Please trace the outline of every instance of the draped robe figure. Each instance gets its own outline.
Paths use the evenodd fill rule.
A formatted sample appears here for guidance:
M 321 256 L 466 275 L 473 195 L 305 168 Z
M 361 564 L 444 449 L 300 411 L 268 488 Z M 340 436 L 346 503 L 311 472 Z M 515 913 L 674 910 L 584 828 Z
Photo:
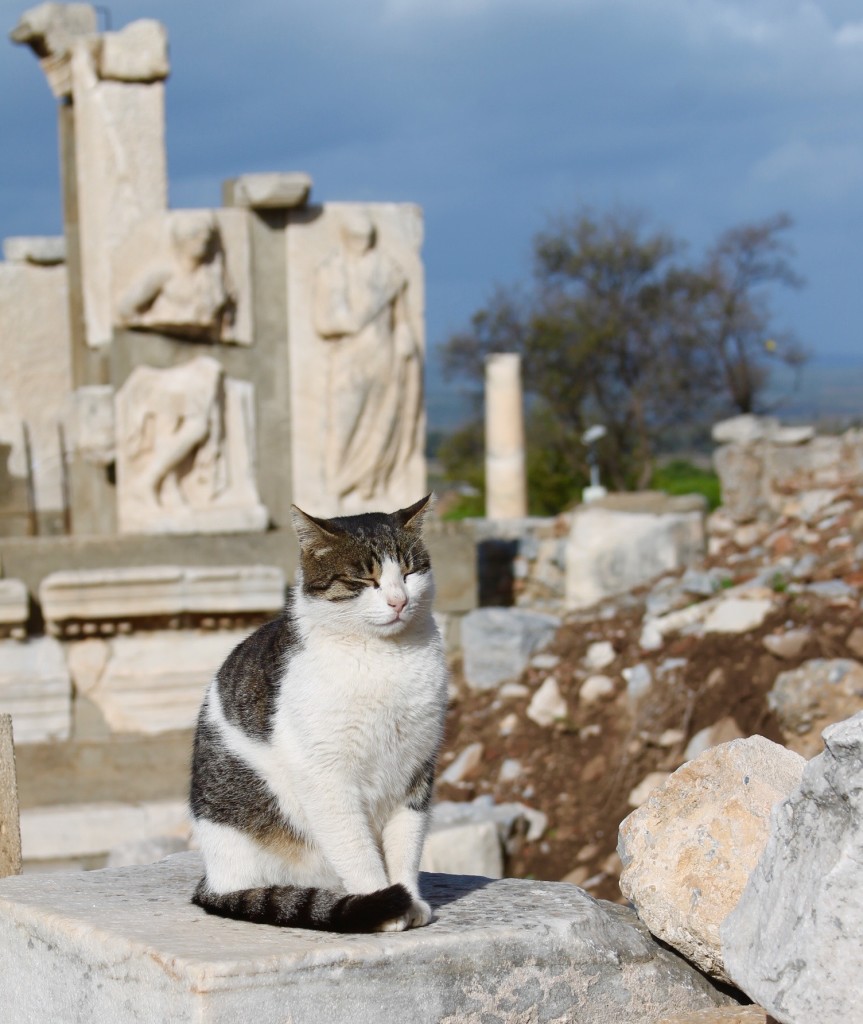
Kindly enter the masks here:
M 341 500 L 354 493 L 366 501 L 383 489 L 415 450 L 422 400 L 420 347 L 409 322 L 406 296 L 409 281 L 403 269 L 378 247 L 375 227 L 368 215 L 358 210 L 344 215 L 341 228 L 342 247 L 319 266 L 315 280 L 314 313 L 315 328 L 322 339 L 333 343 L 328 359 L 326 467 L 327 486 Z

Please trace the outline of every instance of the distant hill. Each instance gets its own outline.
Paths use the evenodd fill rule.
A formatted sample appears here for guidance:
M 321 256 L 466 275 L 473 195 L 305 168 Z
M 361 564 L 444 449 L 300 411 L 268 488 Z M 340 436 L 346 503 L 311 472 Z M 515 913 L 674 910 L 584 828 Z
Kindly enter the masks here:
M 795 388 L 794 374 L 782 368 L 776 370 L 769 396 L 770 403 L 775 405 L 775 415 L 783 419 L 827 424 L 837 426 L 863 423 L 863 353 L 859 355 L 839 355 L 831 354 L 817 355 L 802 369 L 799 382 Z

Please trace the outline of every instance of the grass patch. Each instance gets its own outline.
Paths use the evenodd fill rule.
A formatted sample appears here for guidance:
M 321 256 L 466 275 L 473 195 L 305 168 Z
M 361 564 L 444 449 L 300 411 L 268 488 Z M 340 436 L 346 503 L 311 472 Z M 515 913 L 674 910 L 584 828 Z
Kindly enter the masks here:
M 721 494 L 719 478 L 715 472 L 698 467 L 686 460 L 675 459 L 659 467 L 655 470 L 651 480 L 651 488 L 663 491 L 671 495 L 680 495 L 696 493 L 704 495 L 711 510 L 721 505 Z

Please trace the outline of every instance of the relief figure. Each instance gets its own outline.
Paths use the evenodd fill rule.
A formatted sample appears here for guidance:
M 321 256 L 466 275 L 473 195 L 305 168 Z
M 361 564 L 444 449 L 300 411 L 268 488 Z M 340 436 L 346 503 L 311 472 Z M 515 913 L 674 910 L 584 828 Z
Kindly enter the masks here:
M 420 344 L 411 325 L 407 303 L 409 282 L 405 270 L 381 247 L 375 225 L 367 211 L 355 210 L 342 214 L 340 229 L 341 246 L 318 267 L 315 278 L 313 317 L 317 335 L 331 344 L 327 368 L 325 468 L 328 487 L 340 500 L 354 494 L 366 501 L 385 489 L 391 478 L 403 467 L 415 449 L 422 404 L 422 368 Z
M 236 307 L 227 282 L 223 246 L 215 215 L 209 211 L 177 211 L 170 213 L 165 250 L 132 281 L 119 298 L 117 309 L 118 323 L 132 328 L 159 331 L 202 339 L 219 340 L 226 324 L 232 319 Z

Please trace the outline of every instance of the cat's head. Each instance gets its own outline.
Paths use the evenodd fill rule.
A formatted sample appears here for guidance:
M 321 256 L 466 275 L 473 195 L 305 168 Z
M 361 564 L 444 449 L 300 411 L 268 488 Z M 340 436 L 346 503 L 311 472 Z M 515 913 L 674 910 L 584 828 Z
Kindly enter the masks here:
M 310 615 L 348 632 L 385 636 L 399 635 L 420 616 L 429 615 L 434 589 L 429 557 L 422 538 L 422 521 L 430 506 L 431 494 L 414 504 L 392 513 L 370 513 L 326 519 L 313 517 L 292 505 L 293 522 L 301 547 L 300 586 L 304 606 Z

